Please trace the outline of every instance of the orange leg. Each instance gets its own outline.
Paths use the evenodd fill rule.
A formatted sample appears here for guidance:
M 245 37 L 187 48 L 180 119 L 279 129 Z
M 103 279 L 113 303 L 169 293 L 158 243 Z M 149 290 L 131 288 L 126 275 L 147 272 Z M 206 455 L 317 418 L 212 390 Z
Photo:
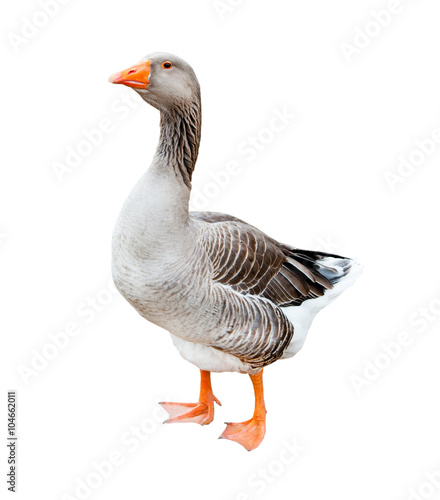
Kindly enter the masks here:
M 256 375 L 249 375 L 253 384 L 255 396 L 255 407 L 253 417 L 249 420 L 239 423 L 227 423 L 227 427 L 220 437 L 226 439 L 235 441 L 243 446 L 249 451 L 258 447 L 263 440 L 266 428 L 266 410 L 264 402 L 263 383 L 263 369 Z
M 206 425 L 212 422 L 214 417 L 214 402 L 221 406 L 220 402 L 213 394 L 211 385 L 210 372 L 201 370 L 201 381 L 199 403 L 184 403 L 162 402 L 160 403 L 170 416 L 164 423 L 175 423 L 179 422 L 183 423 L 190 422 Z

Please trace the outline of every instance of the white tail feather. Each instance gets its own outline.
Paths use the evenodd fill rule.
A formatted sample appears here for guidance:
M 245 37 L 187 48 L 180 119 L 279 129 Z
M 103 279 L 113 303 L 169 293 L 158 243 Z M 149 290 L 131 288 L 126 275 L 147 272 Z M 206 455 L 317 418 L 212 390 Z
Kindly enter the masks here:
M 330 303 L 354 283 L 361 273 L 363 266 L 357 262 L 351 259 L 340 259 L 332 257 L 326 257 L 316 262 L 319 266 L 319 272 L 334 284 L 332 289 L 326 290 L 323 296 L 306 300 L 299 306 L 295 306 L 283 307 L 283 311 L 294 327 L 294 334 L 291 343 L 284 353 L 282 358 L 292 357 L 302 348 L 311 324 L 314 318 L 319 311 Z

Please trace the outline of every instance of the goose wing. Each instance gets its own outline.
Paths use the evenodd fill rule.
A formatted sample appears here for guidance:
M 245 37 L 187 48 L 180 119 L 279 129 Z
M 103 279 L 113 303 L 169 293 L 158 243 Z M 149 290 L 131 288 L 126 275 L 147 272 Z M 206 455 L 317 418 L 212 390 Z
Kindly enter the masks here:
M 259 296 L 269 300 L 276 306 L 285 307 L 299 305 L 305 300 L 322 296 L 327 289 L 331 289 L 333 285 L 330 279 L 321 274 L 322 264 L 317 262 L 326 257 L 341 257 L 329 254 L 298 249 L 278 242 L 254 227 L 235 217 L 226 214 L 211 212 L 192 212 L 191 215 L 196 219 L 207 223 L 203 235 L 203 244 L 212 264 L 213 273 L 212 279 L 216 282 L 229 286 L 239 293 Z
M 233 325 L 210 346 L 235 356 L 257 369 L 272 363 L 281 357 L 288 346 L 294 333 L 293 326 L 283 311 L 283 307 L 297 306 L 306 300 L 321 296 L 349 271 L 349 264 L 336 274 L 331 267 L 326 267 L 326 257 L 335 257 L 345 262 L 350 261 L 331 254 L 296 249 L 278 242 L 254 227 L 235 217 L 215 212 L 192 212 L 192 217 L 202 223 L 202 245 L 211 264 L 211 276 L 214 283 L 224 285 L 227 290 L 233 289 L 239 295 L 229 296 L 226 312 Z

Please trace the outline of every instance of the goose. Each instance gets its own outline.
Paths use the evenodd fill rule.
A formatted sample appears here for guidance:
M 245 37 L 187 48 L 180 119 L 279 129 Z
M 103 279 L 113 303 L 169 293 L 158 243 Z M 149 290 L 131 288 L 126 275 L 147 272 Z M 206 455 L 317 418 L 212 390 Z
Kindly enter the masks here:
M 249 375 L 253 385 L 255 401 L 254 412 L 249 420 L 238 423 L 228 423 L 220 437 L 237 442 L 249 451 L 260 446 L 266 431 L 266 412 L 263 388 L 263 369 L 278 360 L 293 357 L 302 347 L 311 323 L 317 312 L 332 301 L 351 285 L 360 273 L 361 267 L 355 260 L 319 251 L 301 250 L 289 245 L 280 243 L 253 226 L 236 217 L 217 212 L 189 212 L 192 176 L 198 155 L 201 132 L 201 97 L 199 83 L 191 66 L 181 58 L 169 53 L 155 52 L 142 59 L 139 63 L 109 77 L 111 83 L 124 85 L 135 90 L 142 99 L 160 112 L 160 138 L 151 165 L 135 185 L 125 202 L 115 226 L 112 241 L 112 276 L 117 289 L 142 317 L 168 331 L 174 344 L 184 359 L 200 369 L 200 395 L 197 403 L 160 402 L 170 417 L 164 423 L 191 422 L 206 425 L 214 420 L 214 403 L 221 404 L 214 395 L 211 383 L 211 372 L 236 372 Z

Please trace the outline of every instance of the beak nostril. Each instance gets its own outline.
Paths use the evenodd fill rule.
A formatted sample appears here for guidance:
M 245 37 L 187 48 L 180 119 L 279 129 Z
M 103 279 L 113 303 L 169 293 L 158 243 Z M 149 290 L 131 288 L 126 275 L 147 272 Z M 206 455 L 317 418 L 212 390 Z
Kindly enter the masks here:
M 136 72 L 137 71 L 133 69 L 131 70 L 126 74 L 128 75 L 132 74 Z

